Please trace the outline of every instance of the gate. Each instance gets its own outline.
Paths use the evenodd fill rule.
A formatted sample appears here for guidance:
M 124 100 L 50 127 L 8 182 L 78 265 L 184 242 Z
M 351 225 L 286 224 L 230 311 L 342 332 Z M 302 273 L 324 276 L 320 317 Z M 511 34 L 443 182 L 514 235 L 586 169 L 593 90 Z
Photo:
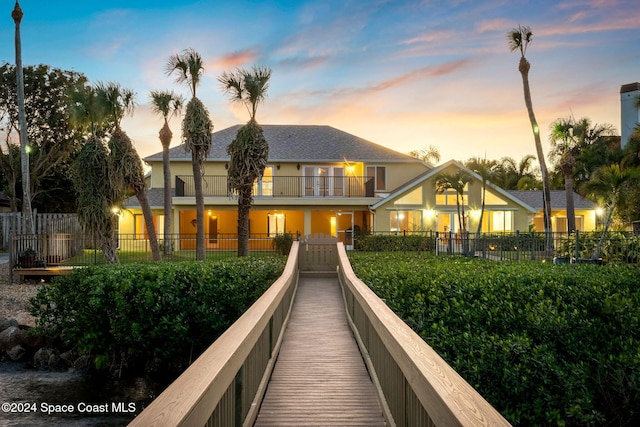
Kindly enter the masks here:
M 336 272 L 338 258 L 337 249 L 337 238 L 329 235 L 321 234 L 312 234 L 300 238 L 299 255 L 299 271 L 327 271 Z

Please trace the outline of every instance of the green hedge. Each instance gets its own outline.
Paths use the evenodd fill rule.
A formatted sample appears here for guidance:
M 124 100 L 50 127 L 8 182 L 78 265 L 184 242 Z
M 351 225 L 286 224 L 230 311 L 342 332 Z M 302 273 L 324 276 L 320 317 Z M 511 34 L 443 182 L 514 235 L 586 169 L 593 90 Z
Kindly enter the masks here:
M 427 254 L 350 253 L 356 274 L 375 292 L 457 371 L 514 425 L 529 426 L 638 425 L 640 409 L 640 269 L 628 266 L 566 265 L 560 266 L 531 262 L 513 263 L 455 257 L 437 260 Z
M 114 369 L 137 368 L 151 362 L 158 367 L 180 370 L 222 334 L 281 274 L 286 260 L 282 257 L 257 258 L 249 257 L 217 261 L 94 266 L 74 270 L 70 275 L 57 278 L 51 285 L 43 288 L 32 300 L 32 314 L 37 318 L 37 326 L 48 333 L 61 334 L 66 342 L 83 354 L 91 355 L 97 367 Z
M 433 251 L 435 248 L 435 237 L 430 233 L 426 234 L 411 234 L 407 235 L 381 234 L 361 234 L 356 236 L 356 249 L 365 252 L 374 251 L 372 252 L 387 251 L 391 252 L 398 251 Z

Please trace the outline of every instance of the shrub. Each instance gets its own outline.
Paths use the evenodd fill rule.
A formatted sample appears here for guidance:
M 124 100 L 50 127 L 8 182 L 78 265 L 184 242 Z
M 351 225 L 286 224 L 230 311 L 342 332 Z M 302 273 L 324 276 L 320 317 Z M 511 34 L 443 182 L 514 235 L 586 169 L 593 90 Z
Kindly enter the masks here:
M 135 368 L 151 361 L 178 370 L 208 346 L 220 335 L 262 294 L 281 273 L 284 266 L 284 258 L 269 257 L 261 258 L 246 257 L 214 262 L 192 262 L 94 266 L 74 270 L 71 275 L 58 277 L 50 286 L 41 289 L 32 300 L 32 312 L 40 329 L 50 333 L 61 334 L 69 345 L 76 346 L 80 353 L 92 355 L 97 368 L 108 367 L 113 370 L 125 367 Z
M 433 251 L 435 247 L 435 238 L 430 234 L 410 234 L 406 235 L 378 234 L 362 234 L 356 237 L 356 249 L 360 251 L 369 252 L 390 251 L 388 252 L 401 251 Z
M 634 266 L 555 265 L 529 262 L 512 263 L 454 257 L 437 259 L 426 254 L 350 253 L 355 273 L 456 370 L 514 425 L 631 425 L 638 422 L 640 403 L 640 270 Z
M 292 233 L 284 233 L 278 234 L 273 238 L 273 247 L 278 254 L 284 255 L 288 255 L 291 249 L 294 239 Z

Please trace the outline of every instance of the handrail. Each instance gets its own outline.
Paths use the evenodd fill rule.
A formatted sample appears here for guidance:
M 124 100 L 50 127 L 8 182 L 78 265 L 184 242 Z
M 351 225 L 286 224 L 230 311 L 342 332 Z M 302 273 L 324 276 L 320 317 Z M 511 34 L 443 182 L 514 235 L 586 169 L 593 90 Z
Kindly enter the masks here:
M 384 407 L 388 409 L 395 425 L 476 426 L 507 426 L 511 425 L 488 402 L 411 329 L 355 275 L 349 261 L 343 244 L 338 242 L 338 274 L 343 290 L 350 322 L 374 381 L 379 386 Z
M 294 242 L 283 273 L 263 295 L 228 329 L 181 375 L 140 414 L 128 426 L 179 426 L 230 425 L 252 424 L 265 391 L 268 379 L 277 355 L 297 286 L 298 272 L 298 242 Z
M 275 197 L 280 198 L 351 198 L 375 197 L 374 181 L 373 177 L 349 175 L 345 176 L 305 176 L 297 175 L 295 176 L 278 176 L 266 177 L 254 183 L 253 196 L 257 198 Z M 203 191 L 205 196 L 214 197 L 229 197 L 228 175 L 204 175 L 203 180 Z M 192 175 L 175 175 L 175 197 L 193 197 L 195 193 L 195 185 Z

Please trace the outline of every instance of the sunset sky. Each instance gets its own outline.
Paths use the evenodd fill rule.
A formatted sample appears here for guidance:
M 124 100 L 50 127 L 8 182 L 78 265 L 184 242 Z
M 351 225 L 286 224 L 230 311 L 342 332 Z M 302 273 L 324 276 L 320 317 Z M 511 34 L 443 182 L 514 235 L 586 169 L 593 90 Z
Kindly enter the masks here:
M 535 37 L 526 55 L 531 63 L 530 80 L 534 107 L 546 148 L 549 124 L 562 116 L 589 117 L 594 123 L 609 123 L 620 129 L 620 85 L 640 81 L 640 5 L 637 0 L 599 0 L 531 1 L 512 0 L 334 1 L 166 1 L 160 0 L 67 2 L 22 0 L 23 65 L 45 64 L 84 73 L 92 82 L 114 81 L 138 93 L 135 115 L 122 123 L 142 157 L 162 150 L 157 136 L 163 120 L 150 112 L 149 90 L 173 89 L 188 97 L 189 91 L 164 73 L 168 57 L 186 48 L 195 48 L 206 62 L 205 74 L 197 93 L 209 110 L 216 131 L 248 120 L 247 111 L 228 102 L 216 79 L 224 71 L 266 64 L 274 71 L 266 101 L 257 112 L 261 124 L 315 124 L 330 125 L 401 152 L 435 145 L 442 155 L 442 161 L 480 156 L 495 160 L 507 155 L 518 160 L 526 154 L 536 154 L 523 97 L 522 80 L 517 68 L 520 53 L 510 53 L 505 34 L 520 24 L 530 26 Z M 15 63 L 13 0 L 2 0 L 4 11 L 0 11 L 0 60 Z M 180 121 L 173 120 L 174 145 L 180 144 Z

